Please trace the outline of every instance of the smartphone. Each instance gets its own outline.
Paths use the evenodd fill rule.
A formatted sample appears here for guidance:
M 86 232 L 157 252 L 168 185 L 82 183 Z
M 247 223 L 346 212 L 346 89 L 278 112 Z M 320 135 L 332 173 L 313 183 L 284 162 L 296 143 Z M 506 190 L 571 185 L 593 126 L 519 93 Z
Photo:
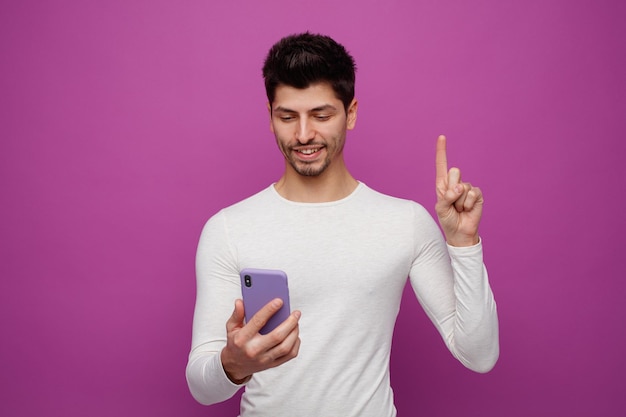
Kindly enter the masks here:
M 273 299 L 278 298 L 282 299 L 283 305 L 268 321 L 258 333 L 265 334 L 270 332 L 287 318 L 290 313 L 289 293 L 287 276 L 285 272 L 279 270 L 246 268 L 242 270 L 240 274 L 242 293 L 244 304 L 246 323 L 254 316 L 254 314 Z

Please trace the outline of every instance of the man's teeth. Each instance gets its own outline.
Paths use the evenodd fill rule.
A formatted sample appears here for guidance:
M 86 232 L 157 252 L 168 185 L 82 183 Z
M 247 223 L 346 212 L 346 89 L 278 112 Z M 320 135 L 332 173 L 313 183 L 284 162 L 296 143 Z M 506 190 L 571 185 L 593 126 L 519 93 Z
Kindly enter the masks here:
M 305 155 L 309 155 L 314 153 L 318 151 L 318 149 L 302 149 L 304 150 L 299 150 L 299 152 L 305 154 Z

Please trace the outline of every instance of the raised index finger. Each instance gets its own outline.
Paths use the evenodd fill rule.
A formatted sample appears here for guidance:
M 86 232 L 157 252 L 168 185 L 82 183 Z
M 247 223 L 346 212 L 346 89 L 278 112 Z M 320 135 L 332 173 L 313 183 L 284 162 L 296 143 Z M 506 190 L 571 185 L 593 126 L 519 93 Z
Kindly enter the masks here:
M 446 148 L 446 138 L 444 135 L 440 135 L 437 140 L 436 149 L 436 181 L 447 179 L 448 170 Z

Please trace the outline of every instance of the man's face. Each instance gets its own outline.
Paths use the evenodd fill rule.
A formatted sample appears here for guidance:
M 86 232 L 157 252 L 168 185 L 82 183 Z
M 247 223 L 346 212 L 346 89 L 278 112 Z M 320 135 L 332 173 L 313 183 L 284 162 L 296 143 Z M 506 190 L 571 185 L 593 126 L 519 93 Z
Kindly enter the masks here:
M 330 85 L 326 83 L 318 83 L 303 89 L 298 89 L 288 86 L 280 85 L 276 88 L 275 97 L 270 109 L 271 119 L 271 129 L 275 136 L 278 145 L 288 164 L 287 169 L 291 168 L 300 175 L 307 176 L 319 176 L 330 167 L 336 165 L 343 165 L 343 149 L 346 137 L 346 131 L 353 128 L 356 120 L 357 101 L 353 100 L 346 113 L 342 102 L 335 95 Z M 341 164 L 333 163 L 340 160 Z

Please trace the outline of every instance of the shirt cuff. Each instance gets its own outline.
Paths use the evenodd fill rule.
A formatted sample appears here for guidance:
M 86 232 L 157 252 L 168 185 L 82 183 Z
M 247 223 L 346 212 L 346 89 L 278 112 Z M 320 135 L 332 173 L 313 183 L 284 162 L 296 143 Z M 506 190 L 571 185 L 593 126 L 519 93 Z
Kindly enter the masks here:
M 479 255 L 482 255 L 482 238 L 479 237 L 479 241 L 476 245 L 460 247 L 449 245 L 447 242 L 448 251 L 451 257 L 459 258 L 464 257 L 471 257 Z

